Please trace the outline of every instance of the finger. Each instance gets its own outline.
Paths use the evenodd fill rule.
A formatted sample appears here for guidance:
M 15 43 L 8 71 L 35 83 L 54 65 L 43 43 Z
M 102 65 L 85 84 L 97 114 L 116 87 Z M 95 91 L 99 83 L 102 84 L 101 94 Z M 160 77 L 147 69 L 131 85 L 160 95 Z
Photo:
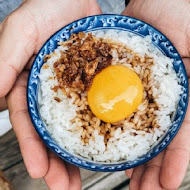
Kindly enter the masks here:
M 50 151 L 49 152 L 49 168 L 47 173 L 45 177 L 44 178 L 45 181 L 50 190 L 68 190 L 70 189 L 69 184 L 70 184 L 69 179 L 69 177 L 65 166 L 63 161 L 60 158 Z
M 145 165 L 141 165 L 137 167 L 135 167 L 133 172 L 132 175 L 130 182 L 130 188 L 128 189 L 133 190 L 138 190 L 140 187 L 142 177 L 145 169 Z
M 36 55 L 33 55 L 30 59 L 26 65 L 24 69 L 30 71 L 32 65 L 35 59 Z
M 35 27 L 31 24 L 30 30 L 29 31 L 27 27 L 27 23 L 31 23 L 28 17 L 26 19 L 20 10 L 18 8 L 18 10 L 9 16 L 4 20 L 0 30 L 0 85 L 0 98 L 5 96 L 11 89 L 16 79 L 32 55 L 34 51 L 35 47 L 35 38 L 33 37 L 35 33 L 33 28 Z
M 190 58 L 183 58 L 183 62 L 185 66 L 188 77 L 190 77 Z
M 142 177 L 140 188 L 142 190 L 153 190 L 151 189 L 157 190 L 161 190 L 163 189 L 160 183 L 160 173 L 162 165 L 163 158 L 164 156 L 164 152 L 161 152 L 161 153 L 151 160 L 146 164 L 144 173 Z
M 0 112 L 6 109 L 7 109 L 7 103 L 5 99 L 6 98 L 0 98 Z
M 132 168 L 133 169 L 129 169 L 125 171 L 126 174 L 130 179 L 132 175 L 134 169 Z
M 65 166 L 66 166 L 69 177 L 70 186 L 70 190 L 80 190 L 81 188 L 81 181 L 80 172 L 79 168 L 75 166 L 70 164 L 70 163 L 65 162 Z
M 28 73 L 22 73 L 11 91 L 7 98 L 8 106 L 10 113 L 10 117 L 13 128 L 15 132 L 20 145 L 21 152 L 27 169 L 32 178 L 40 178 L 44 176 L 47 172 L 48 168 L 48 161 L 46 149 L 43 143 L 40 139 L 35 130 L 32 124 L 27 110 L 26 95 L 26 87 L 27 83 Z
M 162 186 L 169 190 L 172 189 L 177 189 L 181 183 L 183 179 L 186 172 L 187 167 L 188 167 L 190 155 L 190 140 L 189 136 L 190 132 L 190 104 L 189 104 L 185 119 L 177 135 L 176 136 L 167 148 L 163 162 L 163 166 L 161 172 L 161 182 Z

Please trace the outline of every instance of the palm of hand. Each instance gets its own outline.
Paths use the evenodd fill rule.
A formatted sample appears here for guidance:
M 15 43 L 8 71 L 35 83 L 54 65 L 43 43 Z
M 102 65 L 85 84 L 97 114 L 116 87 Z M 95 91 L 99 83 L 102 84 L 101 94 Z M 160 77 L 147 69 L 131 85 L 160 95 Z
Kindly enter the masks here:
M 182 126 L 178 133 L 174 139 L 167 148 L 156 157 L 147 163 L 136 168 L 126 171 L 127 175 L 131 178 L 130 189 L 132 190 L 143 189 L 141 190 L 164 189 L 177 189 L 181 183 L 184 177 L 187 167 L 189 163 L 190 155 L 190 141 L 189 137 L 190 129 L 189 127 L 190 123 L 190 105 L 188 108 L 186 116 Z M 185 64 L 188 75 L 190 78 L 190 70 L 188 64 L 190 64 L 190 36 L 188 36 L 190 31 L 189 22 L 190 24 L 190 13 L 189 15 L 190 6 L 189 1 L 183 0 L 168 1 L 160 0 L 144 0 L 146 1 L 138 0 L 132 0 L 124 11 L 123 14 L 130 16 L 135 17 L 144 21 L 154 26 L 158 29 L 170 39 L 173 43 L 179 52 L 182 57 Z
M 6 79 L 1 73 L 8 73 L 7 69 L 11 69 L 14 73 L 9 80 L 12 81 L 6 85 L 2 85 L 0 96 L 5 96 L 12 86 L 16 78 L 23 69 L 28 61 L 32 62 L 36 54 L 39 50 L 45 41 L 55 32 L 62 27 L 71 22 L 80 18 L 84 17 L 88 15 L 97 14 L 102 13 L 98 5 L 95 0 L 81 0 L 77 1 L 73 0 L 57 0 L 56 2 L 51 0 L 25 0 L 20 8 L 14 12 L 8 17 L 4 21 L 0 26 L 0 48 L 2 51 L 0 57 L 1 68 L 0 74 L 2 79 L 1 82 L 5 84 Z M 7 52 L 12 52 L 10 57 Z M 11 44 L 16 43 L 16 49 L 14 45 Z M 16 56 L 16 64 L 15 62 L 15 58 Z
M 131 1 L 127 7 L 122 14 L 123 14 L 137 18 L 146 22 L 157 28 L 159 30 L 169 38 L 177 49 L 182 57 L 189 57 L 190 55 L 190 34 L 189 36 L 190 30 L 190 16 L 189 12 L 190 8 L 190 4 L 188 0 L 175 0 L 171 1 L 171 0 L 166 1 L 162 0 L 143 0 L 145 1 L 139 0 L 131 0 Z
M 44 177 L 47 184 L 50 189 L 80 189 L 81 184 L 80 175 L 78 168 L 67 163 L 65 163 L 52 153 L 47 151 L 44 145 L 35 131 L 30 120 L 27 109 L 26 96 L 26 90 L 28 73 L 32 62 L 36 54 L 45 41 L 56 31 L 67 24 L 73 21 L 83 17 L 95 14 L 100 14 L 101 10 L 95 0 L 81 0 L 77 1 L 73 0 L 59 0 L 55 1 L 49 0 L 25 0 L 20 8 L 8 17 L 0 26 L 0 90 L 0 98 L 5 96 L 10 90 L 10 92 L 7 98 L 11 121 L 19 142 L 24 161 L 28 171 L 33 178 L 39 178 Z M 9 77 L 6 73 L 10 73 Z

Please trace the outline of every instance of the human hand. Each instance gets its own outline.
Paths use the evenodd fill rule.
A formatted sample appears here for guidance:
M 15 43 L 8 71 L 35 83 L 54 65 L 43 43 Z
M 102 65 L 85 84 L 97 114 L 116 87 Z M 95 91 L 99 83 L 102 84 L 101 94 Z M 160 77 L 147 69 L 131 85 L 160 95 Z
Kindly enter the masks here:
M 188 106 L 187 113 L 184 121 L 178 133 L 174 139 L 167 148 L 156 157 L 147 163 L 138 167 L 126 171 L 126 174 L 131 178 L 130 185 L 130 190 L 143 190 L 162 189 L 173 190 L 178 188 L 182 181 L 184 177 L 187 167 L 189 163 L 190 155 L 190 140 L 189 136 L 190 132 L 190 106 Z M 123 12 L 122 14 L 134 17 L 144 21 L 150 24 L 159 30 L 168 37 L 177 49 L 183 59 L 184 64 L 185 63 L 188 76 L 190 79 L 190 66 L 189 68 L 190 60 L 190 4 L 188 0 L 131 0 L 129 4 Z
M 67 24 L 73 21 L 83 17 L 95 14 L 100 14 L 101 12 L 96 0 L 25 0 L 19 8 L 5 19 L 0 26 L 0 98 L 1 98 L 7 95 L 8 106 L 10 113 L 10 117 L 12 124 L 20 145 L 21 151 L 27 170 L 32 178 L 44 178 L 48 186 L 52 190 L 75 189 L 80 189 L 81 186 L 80 175 L 78 168 L 74 166 L 64 162 L 52 153 L 46 150 L 46 148 L 33 128 L 27 109 L 26 96 L 26 89 L 28 73 L 35 56 L 45 41 L 56 31 Z
M 7 104 L 5 98 L 0 98 L 0 112 L 5 110 L 6 108 L 7 110 Z

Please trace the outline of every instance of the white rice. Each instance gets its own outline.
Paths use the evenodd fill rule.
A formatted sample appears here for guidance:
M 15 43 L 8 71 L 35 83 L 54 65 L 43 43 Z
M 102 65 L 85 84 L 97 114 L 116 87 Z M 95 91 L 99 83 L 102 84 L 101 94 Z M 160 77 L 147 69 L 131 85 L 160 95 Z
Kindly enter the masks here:
M 97 130 L 94 130 L 94 142 L 91 138 L 88 144 L 84 144 L 81 139 L 82 130 L 75 130 L 76 123 L 72 124 L 71 121 L 76 115 L 77 105 L 74 104 L 74 98 L 70 99 L 59 90 L 56 94 L 51 88 L 58 84 L 57 80 L 49 80 L 49 77 L 54 77 L 54 71 L 53 66 L 54 62 L 60 58 L 60 50 L 64 51 L 65 49 L 61 45 L 46 63 L 50 66 L 46 69 L 41 69 L 40 78 L 41 84 L 40 88 L 41 90 L 39 99 L 40 109 L 40 113 L 46 124 L 48 130 L 61 147 L 65 148 L 70 152 L 84 157 L 90 160 L 106 162 L 114 162 L 122 160 L 134 160 L 138 157 L 148 152 L 154 143 L 156 143 L 158 140 L 171 125 L 171 115 L 176 109 L 177 104 L 179 100 L 182 89 L 178 83 L 178 79 L 172 64 L 173 60 L 165 56 L 164 54 L 151 44 L 151 38 L 148 36 L 144 38 L 125 31 L 107 30 L 103 31 L 97 31 L 92 33 L 98 38 L 109 38 L 117 42 L 121 42 L 136 53 L 143 57 L 146 55 L 153 58 L 155 64 L 152 68 L 152 78 L 153 94 L 155 102 L 157 103 L 160 109 L 155 113 L 157 116 L 157 121 L 160 126 L 159 128 L 155 128 L 153 133 L 149 133 L 144 131 L 138 131 L 129 127 L 130 128 L 122 133 L 120 127 L 116 130 L 113 137 L 109 139 L 106 147 L 103 136 L 99 135 Z M 116 64 L 117 60 L 117 55 L 113 50 L 112 54 L 116 61 L 111 64 Z M 60 103 L 54 100 L 55 96 L 61 99 Z M 123 65 L 130 67 L 130 64 L 123 63 Z M 77 125 L 81 125 L 78 122 Z

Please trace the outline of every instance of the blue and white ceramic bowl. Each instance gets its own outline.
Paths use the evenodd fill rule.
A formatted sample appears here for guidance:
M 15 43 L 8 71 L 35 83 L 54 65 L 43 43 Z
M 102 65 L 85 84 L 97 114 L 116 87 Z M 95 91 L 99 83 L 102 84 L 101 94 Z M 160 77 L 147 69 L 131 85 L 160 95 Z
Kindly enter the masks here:
M 76 165 L 90 170 L 110 172 L 128 169 L 137 166 L 146 162 L 154 157 L 162 151 L 172 140 L 178 131 L 183 121 L 186 112 L 188 101 L 188 80 L 185 68 L 181 58 L 177 51 L 170 41 L 162 34 L 157 30 L 149 25 L 139 20 L 130 17 L 118 15 L 99 15 L 84 18 L 76 21 L 66 26 L 54 34 L 44 45 L 39 52 L 32 66 L 28 82 L 27 94 L 28 106 L 29 113 L 34 126 L 39 135 L 46 145 L 54 152 L 60 157 L 66 161 Z M 176 114 L 172 125 L 166 133 L 162 138 L 149 152 L 137 159 L 133 161 L 123 161 L 109 164 L 90 161 L 83 158 L 79 156 L 72 154 L 60 147 L 57 143 L 51 136 L 47 130 L 46 127 L 39 114 L 38 105 L 38 95 L 39 75 L 41 67 L 44 63 L 43 59 L 46 54 L 49 54 L 54 51 L 57 47 L 59 42 L 64 41 L 68 39 L 72 33 L 77 33 L 82 31 L 87 32 L 98 30 L 102 30 L 103 29 L 111 29 L 128 31 L 144 37 L 145 36 L 150 35 L 152 39 L 152 43 L 163 52 L 167 56 L 174 59 L 173 66 L 180 80 L 180 84 L 184 87 L 183 94 L 182 94 L 178 105 Z

